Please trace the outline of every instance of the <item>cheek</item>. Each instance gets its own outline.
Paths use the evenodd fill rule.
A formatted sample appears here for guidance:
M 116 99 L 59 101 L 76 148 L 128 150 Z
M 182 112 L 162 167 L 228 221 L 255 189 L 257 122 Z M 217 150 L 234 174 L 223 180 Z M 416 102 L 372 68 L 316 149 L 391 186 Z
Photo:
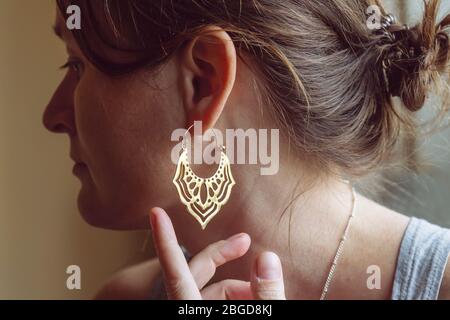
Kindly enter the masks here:
M 174 143 L 170 141 L 171 131 L 183 125 L 183 113 L 178 110 L 180 106 L 179 100 L 174 92 L 176 89 L 167 84 L 158 86 L 166 89 L 155 89 L 139 79 L 110 80 L 98 75 L 86 73 L 80 82 L 75 93 L 75 118 L 81 155 L 89 167 L 91 196 L 103 207 L 113 206 L 122 210 L 140 210 L 139 206 L 145 206 L 163 201 L 170 187 L 174 166 L 170 160 L 170 153 Z

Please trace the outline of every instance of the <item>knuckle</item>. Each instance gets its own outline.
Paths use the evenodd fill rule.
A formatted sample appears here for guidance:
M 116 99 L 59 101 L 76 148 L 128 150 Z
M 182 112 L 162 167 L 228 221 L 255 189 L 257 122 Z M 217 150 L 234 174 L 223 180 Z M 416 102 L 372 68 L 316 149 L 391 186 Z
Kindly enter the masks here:
M 226 243 L 225 239 L 209 245 L 207 251 L 207 255 L 212 264 L 214 268 L 223 264 L 228 260 L 226 258 L 221 251 L 222 248 Z
M 220 249 L 226 242 L 225 240 L 221 240 L 214 243 L 210 244 L 206 247 L 206 253 L 207 251 L 210 255 L 211 254 L 217 251 L 220 251 Z
M 255 288 L 254 287 L 255 294 L 259 299 L 266 300 L 281 300 L 285 299 L 284 286 L 280 283 L 277 281 L 269 281 L 265 280 L 263 281 L 259 281 Z
M 185 291 L 185 284 L 183 280 L 179 279 L 168 279 L 166 282 L 166 290 L 167 296 L 171 299 L 179 299 L 183 297 L 184 297 Z
M 283 294 L 280 291 L 276 290 L 272 290 L 268 289 L 266 290 L 259 290 L 257 293 L 257 297 L 258 295 L 259 299 L 266 300 L 281 300 L 285 299 Z
M 215 252 L 215 253 L 212 257 L 213 262 L 216 267 L 225 264 L 227 261 L 226 257 L 224 256 L 220 250 L 219 250 Z
M 223 280 L 218 283 L 217 283 L 221 296 L 225 297 L 227 293 L 227 290 L 226 290 L 228 282 L 227 280 Z

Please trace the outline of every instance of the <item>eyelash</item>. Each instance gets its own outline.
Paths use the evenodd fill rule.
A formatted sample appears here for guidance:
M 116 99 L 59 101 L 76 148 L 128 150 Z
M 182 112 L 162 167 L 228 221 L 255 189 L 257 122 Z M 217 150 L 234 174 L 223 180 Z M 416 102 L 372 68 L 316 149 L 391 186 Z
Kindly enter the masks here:
M 79 75 L 82 69 L 82 62 L 77 60 L 69 60 L 63 65 L 58 69 L 64 70 L 62 69 L 69 69 L 73 70 Z

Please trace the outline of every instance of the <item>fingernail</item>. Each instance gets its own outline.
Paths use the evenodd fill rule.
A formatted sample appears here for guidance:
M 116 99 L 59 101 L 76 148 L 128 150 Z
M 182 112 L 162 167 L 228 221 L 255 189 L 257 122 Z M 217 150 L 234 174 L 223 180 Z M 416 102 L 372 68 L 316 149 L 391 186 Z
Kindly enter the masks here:
M 157 224 L 162 228 L 167 231 L 166 229 L 171 229 L 171 224 L 170 219 L 164 209 L 158 207 L 152 208 L 151 219 L 152 228 L 156 227 Z
M 226 240 L 222 248 L 222 252 L 226 252 L 230 251 L 231 252 L 235 252 L 236 250 L 236 243 L 246 236 L 246 234 L 242 233 L 234 235 L 227 239 Z
M 244 233 L 240 233 L 235 235 L 234 235 L 230 237 L 227 239 L 225 240 L 228 241 L 232 241 L 236 239 L 240 238 L 244 236 Z
M 256 269 L 258 278 L 266 280 L 275 280 L 281 278 L 281 263 L 278 257 L 275 253 L 271 252 L 264 252 L 258 257 L 257 262 L 257 267 Z
M 157 216 L 159 212 L 158 213 L 159 208 L 155 207 L 150 210 L 150 219 L 151 227 L 153 228 L 156 224 L 156 222 Z

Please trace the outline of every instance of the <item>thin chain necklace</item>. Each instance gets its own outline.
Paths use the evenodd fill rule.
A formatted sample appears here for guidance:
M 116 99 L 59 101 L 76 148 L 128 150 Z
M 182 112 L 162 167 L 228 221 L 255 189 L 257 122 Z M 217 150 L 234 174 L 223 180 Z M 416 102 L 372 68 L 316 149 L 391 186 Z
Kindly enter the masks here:
M 323 288 L 320 300 L 325 300 L 332 280 L 336 269 L 337 264 L 342 253 L 345 242 L 348 234 L 352 219 L 355 215 L 356 201 L 356 193 L 354 187 L 352 187 L 352 206 L 351 213 L 348 220 L 345 230 L 342 237 L 341 236 L 340 242 L 338 247 L 326 281 Z

